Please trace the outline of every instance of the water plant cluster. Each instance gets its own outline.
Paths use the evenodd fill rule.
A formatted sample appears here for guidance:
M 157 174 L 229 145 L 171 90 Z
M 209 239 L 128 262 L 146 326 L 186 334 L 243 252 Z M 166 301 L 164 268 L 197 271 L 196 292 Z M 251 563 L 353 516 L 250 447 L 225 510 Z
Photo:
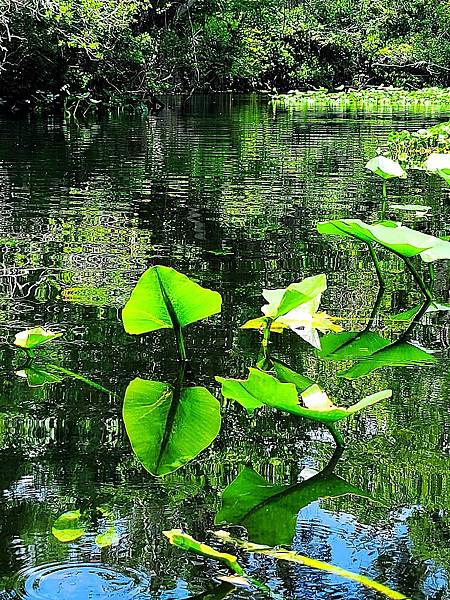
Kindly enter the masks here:
M 344 110 L 376 110 L 393 108 L 398 109 L 404 108 L 422 110 L 437 108 L 444 110 L 450 108 L 450 88 L 432 87 L 426 87 L 415 90 L 410 90 L 402 88 L 388 87 L 354 89 L 344 90 L 343 85 L 341 90 L 331 91 L 323 87 L 317 90 L 301 91 L 293 90 L 286 94 L 277 94 L 272 96 L 272 103 L 275 108 L 298 108 L 317 107 Z
M 404 168 L 426 169 L 425 163 L 429 156 L 433 154 L 450 152 L 450 122 L 443 122 L 428 128 L 422 128 L 416 131 L 405 130 L 393 131 L 389 134 L 387 141 L 384 147 L 380 149 L 383 155 L 401 163 Z
M 389 179 L 404 179 L 408 175 L 400 164 L 384 156 L 378 156 L 367 163 L 367 168 L 380 178 L 380 219 L 373 223 L 351 218 L 318 222 L 317 231 L 323 235 L 356 240 L 368 249 L 377 275 L 380 290 L 365 328 L 361 331 L 346 331 L 337 317 L 320 310 L 322 296 L 327 292 L 327 277 L 321 273 L 291 283 L 284 288 L 262 290 L 264 302 L 259 313 L 242 325 L 243 329 L 259 332 L 260 344 L 244 378 L 230 378 L 218 373 L 215 379 L 225 402 L 219 402 L 215 388 L 198 385 L 190 361 L 191 352 L 185 341 L 185 327 L 221 313 L 222 299 L 218 292 L 205 288 L 185 275 L 167 266 L 157 265 L 146 270 L 139 279 L 122 311 L 124 331 L 133 336 L 146 336 L 160 330 L 171 330 L 178 358 L 177 376 L 169 382 L 138 377 L 129 383 L 124 396 L 122 414 L 130 444 L 139 462 L 153 477 L 163 477 L 187 465 L 211 445 L 220 432 L 227 402 L 235 402 L 256 419 L 260 411 L 271 410 L 323 425 L 334 438 L 336 449 L 328 464 L 320 472 L 293 485 L 274 485 L 249 467 L 244 467 L 221 494 L 222 505 L 215 517 L 215 524 L 219 529 L 213 533 L 211 545 L 195 540 L 186 532 L 176 529 L 164 533 L 171 544 L 187 552 L 209 558 L 227 568 L 228 573 L 219 575 L 221 591 L 244 585 L 273 597 L 269 585 L 250 576 L 242 565 L 247 554 L 257 554 L 277 560 L 301 564 L 350 579 L 394 599 L 406 597 L 376 581 L 284 548 L 292 544 L 299 510 L 320 498 L 350 495 L 372 500 L 370 494 L 333 473 L 346 443 L 336 424 L 391 397 L 391 389 L 381 389 L 344 405 L 340 398 L 332 399 L 326 390 L 294 365 L 285 364 L 272 350 L 273 336 L 297 335 L 326 361 L 354 361 L 353 365 L 337 374 L 351 382 L 387 365 L 431 365 L 435 359 L 428 351 L 411 342 L 411 333 L 424 314 L 433 311 L 450 310 L 450 306 L 438 302 L 434 296 L 434 262 L 450 258 L 450 242 L 385 219 Z M 387 283 L 380 252 L 391 254 L 404 264 L 424 298 L 424 302 L 394 317 L 408 327 L 394 343 L 371 330 Z M 13 343 L 24 352 L 25 360 L 17 372 L 32 387 L 58 383 L 65 378 L 74 378 L 112 396 L 108 389 L 60 366 L 41 361 L 38 349 L 60 337 L 61 333 L 36 327 L 18 333 Z M 81 539 L 93 528 L 99 531 L 94 541 L 101 548 L 115 544 L 120 536 L 116 516 L 110 507 L 92 505 L 68 509 L 53 522 L 52 535 L 63 544 Z M 223 527 L 243 526 L 249 539 L 234 536 Z M 238 556 L 225 551 L 230 546 L 237 549 Z

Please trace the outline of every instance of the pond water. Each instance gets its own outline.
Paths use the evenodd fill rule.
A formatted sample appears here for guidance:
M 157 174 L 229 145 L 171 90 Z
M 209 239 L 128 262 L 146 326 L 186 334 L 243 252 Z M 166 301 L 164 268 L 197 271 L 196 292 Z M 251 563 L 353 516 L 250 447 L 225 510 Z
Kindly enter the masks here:
M 264 598 L 262 591 L 231 588 L 215 579 L 225 568 L 170 547 L 161 531 L 177 527 L 220 548 L 210 537 L 225 487 L 249 467 L 273 484 L 294 485 L 314 470 L 321 471 L 332 459 L 335 472 L 355 493 L 334 498 L 335 475 L 316 493 L 288 505 L 266 504 L 248 528 L 255 542 L 287 544 L 299 552 L 376 579 L 415 599 L 450 599 L 450 426 L 449 323 L 445 313 L 427 315 L 408 332 L 410 342 L 433 352 L 428 361 L 412 356 L 404 346 L 387 360 L 354 362 L 352 352 L 336 352 L 336 336 L 324 335 L 320 352 L 290 332 L 273 337 L 273 352 L 298 371 L 321 383 L 336 402 L 349 403 L 380 389 L 391 388 L 394 396 L 339 425 L 348 445 L 339 457 L 330 433 L 320 425 L 267 409 L 249 417 L 241 406 L 222 400 L 222 431 L 212 445 L 189 464 L 162 479 L 149 475 L 132 452 L 121 415 L 126 386 L 137 376 L 166 383 L 177 375 L 176 354 L 170 330 L 136 338 L 124 332 L 119 313 L 141 273 L 152 264 L 170 265 L 223 296 L 222 314 L 187 328 L 187 347 L 195 380 L 221 398 L 215 375 L 243 377 L 255 362 L 260 340 L 259 332 L 238 329 L 244 321 L 260 314 L 262 288 L 277 288 L 317 273 L 327 273 L 328 289 L 323 296 L 322 308 L 337 316 L 346 331 L 360 331 L 368 325 L 373 334 L 394 342 L 408 327 L 391 317 L 418 304 L 422 297 L 398 258 L 380 253 L 389 283 L 373 315 L 379 285 L 366 247 L 354 242 L 317 234 L 318 220 L 355 216 L 371 222 L 379 217 L 381 182 L 363 167 L 393 128 L 426 126 L 450 117 L 441 113 L 295 111 L 274 113 L 264 96 L 194 97 L 184 108 L 177 105 L 151 117 L 114 116 L 95 121 L 66 123 L 57 119 L 0 121 L 0 257 L 0 371 L 0 599 L 72 599 L 223 598 Z M 247 570 L 285 598 L 354 599 L 383 597 L 359 584 L 300 565 L 244 554 L 240 559 Z M 439 178 L 415 172 L 405 181 L 390 182 L 388 216 L 429 234 L 450 234 L 449 190 Z M 39 359 L 94 381 L 114 393 L 109 394 L 67 374 L 47 384 L 24 377 L 24 354 L 10 345 L 16 332 L 39 324 L 64 332 L 64 336 L 39 349 Z M 94 517 L 81 538 L 64 544 L 51 534 L 54 520 L 65 511 L 104 506 L 108 518 Z M 436 294 L 440 301 L 449 302 L 449 267 L 443 260 L 436 266 Z M 102 549 L 95 540 L 114 521 L 114 544 Z M 399 204 L 429 206 L 428 212 L 396 209 Z M 362 367 L 342 378 L 352 365 Z

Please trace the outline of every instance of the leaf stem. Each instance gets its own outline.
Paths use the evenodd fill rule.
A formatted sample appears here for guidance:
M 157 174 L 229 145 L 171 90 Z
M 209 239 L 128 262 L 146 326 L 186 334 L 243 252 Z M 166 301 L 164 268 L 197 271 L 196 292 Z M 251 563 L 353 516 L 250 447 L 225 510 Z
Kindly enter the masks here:
M 380 287 L 383 291 L 385 289 L 386 285 L 381 266 L 375 251 L 372 244 L 369 242 L 367 242 L 367 247 L 368 245 L 370 255 L 375 268 Z
M 338 448 L 345 448 L 345 444 L 344 439 L 342 435 L 333 423 L 328 423 L 326 425 L 333 437 Z
M 414 266 L 410 258 L 401 256 L 401 257 L 414 279 L 425 296 L 428 300 L 432 301 L 433 297 L 430 290 Z
M 386 180 L 383 180 L 382 197 L 383 197 L 382 201 L 381 214 L 381 220 L 384 220 L 385 218 L 386 209 L 387 205 L 387 184 Z
M 271 326 L 273 319 L 269 317 L 266 321 L 265 325 L 263 329 L 263 338 L 261 344 L 261 349 L 257 361 L 257 367 L 263 370 L 267 370 L 270 368 L 269 343 L 270 342 Z
M 174 329 L 176 340 L 177 346 L 177 350 L 180 361 L 185 362 L 187 361 L 186 349 L 185 346 L 184 337 L 183 333 L 182 328 L 178 323 L 174 323 Z

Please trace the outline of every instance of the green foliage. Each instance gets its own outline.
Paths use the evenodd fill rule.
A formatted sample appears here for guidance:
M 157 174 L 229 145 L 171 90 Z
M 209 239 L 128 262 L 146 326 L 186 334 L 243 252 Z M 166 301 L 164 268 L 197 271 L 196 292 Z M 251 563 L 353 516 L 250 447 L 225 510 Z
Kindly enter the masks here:
M 404 167 L 413 168 L 426 169 L 425 164 L 430 155 L 450 152 L 450 122 L 443 122 L 428 128 L 422 128 L 415 131 L 405 130 L 391 132 L 388 137 L 385 147 L 381 149 L 385 154 L 395 160 L 399 161 Z M 433 169 L 433 162 L 437 159 L 433 159 L 431 166 Z
M 147 470 L 155 476 L 160 476 L 173 472 L 191 460 L 212 443 L 219 432 L 221 421 L 219 403 L 204 387 L 174 387 L 168 384 L 136 378 L 129 385 L 126 391 L 123 409 L 123 416 L 127 433 L 136 456 Z
M 62 333 L 49 331 L 41 327 L 34 327 L 34 328 L 25 330 L 16 334 L 14 341 L 14 344 L 19 347 L 30 350 L 35 348 L 52 340 L 62 336 Z
M 314 384 L 303 391 L 299 399 L 295 382 L 282 383 L 269 374 L 257 369 L 249 368 L 249 378 L 244 380 L 216 377 L 217 381 L 222 384 L 222 393 L 224 397 L 239 402 L 251 414 L 258 408 L 265 406 L 273 408 L 298 416 L 314 420 L 326 424 L 331 424 L 339 421 L 363 409 L 392 396 L 391 390 L 384 390 L 366 397 L 348 408 L 339 407 L 333 404 L 319 386 Z
M 108 547 L 116 543 L 119 539 L 119 535 L 113 522 L 113 517 L 111 513 L 103 507 L 98 507 L 94 510 L 83 510 L 79 509 L 65 512 L 58 517 L 54 522 L 52 528 L 52 535 L 62 543 L 67 543 L 75 541 L 86 535 L 89 529 L 93 527 L 93 523 L 101 517 L 107 525 L 107 529 L 97 534 L 95 541 L 98 547 L 103 548 Z
M 425 262 L 432 262 L 437 260 L 450 258 L 450 242 L 411 229 L 393 221 L 385 221 L 372 225 L 365 223 L 358 219 L 341 219 L 319 223 L 317 227 L 319 233 L 344 237 L 351 237 L 367 243 L 376 242 L 399 255 L 406 258 L 418 255 Z
M 122 318 L 126 332 L 133 334 L 141 334 L 164 328 L 170 328 L 174 329 L 182 327 L 217 313 L 221 311 L 221 299 L 220 294 L 203 288 L 184 275 L 171 268 L 161 266 L 157 266 L 149 269 L 141 276 L 122 312 Z
M 181 549 L 195 554 L 201 556 L 215 560 L 223 564 L 237 574 L 241 576 L 245 574 L 243 569 L 238 562 L 236 556 L 226 553 L 220 552 L 205 544 L 199 542 L 189 535 L 183 532 L 179 529 L 171 529 L 173 530 L 163 532 L 164 536 L 168 539 L 169 543 Z
M 300 2 L 265 0 L 244 2 L 240 0 L 171 2 L 140 0 L 31 0 L 0 0 L 0 80 L 3 100 L 14 109 L 33 107 L 49 108 L 56 105 L 75 115 L 119 105 L 148 110 L 155 106 L 154 93 L 168 91 L 243 89 L 283 90 L 353 85 L 358 88 L 368 83 L 422 86 L 449 83 L 450 45 L 445 37 L 450 25 L 448 0 L 437 5 L 429 0 L 415 0 L 407 5 L 399 0 L 368 3 L 364 0 L 307 0 Z M 335 104 L 360 101 L 357 89 L 348 100 L 338 95 L 329 101 Z M 319 97 L 297 96 L 296 102 L 323 101 L 323 94 Z M 387 92 L 392 102 L 404 102 L 396 89 Z M 408 103 L 428 102 L 417 92 Z M 442 93 L 442 103 L 449 99 Z
M 398 163 L 386 157 L 382 156 L 378 156 L 368 161 L 366 168 L 375 174 L 386 180 L 393 178 L 406 178 L 406 173 Z

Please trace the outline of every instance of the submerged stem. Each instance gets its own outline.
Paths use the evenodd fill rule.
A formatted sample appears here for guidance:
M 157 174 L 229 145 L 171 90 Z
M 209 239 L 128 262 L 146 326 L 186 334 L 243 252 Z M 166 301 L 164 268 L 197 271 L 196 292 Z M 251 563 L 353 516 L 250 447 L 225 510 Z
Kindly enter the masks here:
M 367 247 L 368 245 L 370 255 L 375 268 L 380 288 L 383 289 L 387 286 L 386 285 L 385 280 L 382 271 L 381 266 L 375 251 L 372 244 L 369 242 L 367 242 Z

